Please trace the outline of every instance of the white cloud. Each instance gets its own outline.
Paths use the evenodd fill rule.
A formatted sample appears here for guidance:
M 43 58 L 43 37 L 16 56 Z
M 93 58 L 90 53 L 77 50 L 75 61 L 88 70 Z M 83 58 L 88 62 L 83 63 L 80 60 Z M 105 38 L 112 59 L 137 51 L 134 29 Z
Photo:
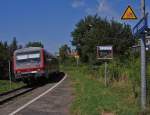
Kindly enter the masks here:
M 95 14 L 96 12 L 96 10 L 91 8 L 88 8 L 85 10 L 87 14 Z
M 113 7 L 109 4 L 108 0 L 97 0 L 97 4 L 96 4 L 95 8 L 88 8 L 86 9 L 86 13 L 91 14 L 96 14 L 96 13 L 101 16 L 104 17 L 113 18 L 118 19 L 119 17 L 118 13 L 113 9 L 115 8 L 111 8 Z
M 98 0 L 97 4 L 98 3 L 96 10 L 97 8 L 97 13 L 107 12 L 111 10 L 111 9 L 106 0 Z
M 73 0 L 72 5 L 73 8 L 77 8 L 85 5 L 85 2 L 82 0 Z

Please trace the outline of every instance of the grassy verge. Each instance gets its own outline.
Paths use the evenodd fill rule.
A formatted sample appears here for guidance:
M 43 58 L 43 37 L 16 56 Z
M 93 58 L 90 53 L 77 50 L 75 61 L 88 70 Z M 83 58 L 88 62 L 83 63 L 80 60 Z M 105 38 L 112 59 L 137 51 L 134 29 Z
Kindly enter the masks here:
M 11 88 L 10 89 L 10 84 L 8 80 L 0 80 L 0 93 L 7 92 L 7 91 L 15 89 L 20 87 L 24 85 L 26 85 L 21 82 L 16 82 L 18 83 L 12 82 Z
M 139 105 L 137 99 L 136 100 L 132 91 L 132 83 L 128 80 L 124 81 L 124 80 L 118 82 L 114 82 L 110 85 L 112 86 L 106 87 L 104 85 L 103 78 L 101 77 L 98 78 L 92 73 L 90 68 L 86 66 L 75 67 L 71 66 L 73 67 L 62 67 L 63 71 L 65 71 L 69 75 L 72 80 L 73 85 L 74 89 L 75 99 L 72 105 L 71 111 L 73 115 L 101 115 L 102 113 L 106 113 L 106 114 L 110 113 L 112 115 L 137 115 L 140 111 Z

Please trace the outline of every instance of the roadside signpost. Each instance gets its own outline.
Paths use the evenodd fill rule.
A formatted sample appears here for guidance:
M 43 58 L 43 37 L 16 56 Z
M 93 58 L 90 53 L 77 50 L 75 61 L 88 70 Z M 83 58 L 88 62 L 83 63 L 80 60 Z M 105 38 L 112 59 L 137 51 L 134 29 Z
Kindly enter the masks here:
M 105 86 L 107 86 L 107 64 L 108 66 L 107 62 L 108 60 L 112 60 L 113 58 L 113 47 L 109 45 L 110 46 L 97 46 L 97 59 L 102 60 L 105 62 Z

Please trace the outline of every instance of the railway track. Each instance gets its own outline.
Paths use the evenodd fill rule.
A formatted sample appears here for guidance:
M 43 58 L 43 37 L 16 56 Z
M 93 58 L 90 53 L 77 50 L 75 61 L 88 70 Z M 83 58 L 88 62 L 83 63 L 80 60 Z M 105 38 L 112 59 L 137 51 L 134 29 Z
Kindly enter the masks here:
M 0 94 L 0 105 L 2 105 L 7 102 L 15 98 L 31 91 L 39 87 L 41 87 L 45 84 L 50 83 L 56 83 L 60 81 L 63 77 L 65 74 L 62 72 L 60 72 L 59 75 L 55 76 L 51 76 L 49 80 L 43 83 L 37 85 L 29 86 L 31 87 L 27 86 L 24 86 L 10 91 Z
M 35 89 L 36 88 L 38 87 L 32 87 L 24 86 L 19 88 L 3 93 L 0 94 L 0 105 L 4 104 L 4 103 L 9 101 L 19 96 L 31 91 Z

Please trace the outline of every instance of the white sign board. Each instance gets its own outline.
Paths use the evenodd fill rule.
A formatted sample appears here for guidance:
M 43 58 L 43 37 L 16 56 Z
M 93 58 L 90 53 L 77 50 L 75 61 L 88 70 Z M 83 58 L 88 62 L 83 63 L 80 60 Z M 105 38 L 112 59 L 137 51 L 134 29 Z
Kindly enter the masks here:
M 109 59 L 113 59 L 113 47 L 111 46 L 97 46 L 97 59 L 103 59 L 104 60 Z

